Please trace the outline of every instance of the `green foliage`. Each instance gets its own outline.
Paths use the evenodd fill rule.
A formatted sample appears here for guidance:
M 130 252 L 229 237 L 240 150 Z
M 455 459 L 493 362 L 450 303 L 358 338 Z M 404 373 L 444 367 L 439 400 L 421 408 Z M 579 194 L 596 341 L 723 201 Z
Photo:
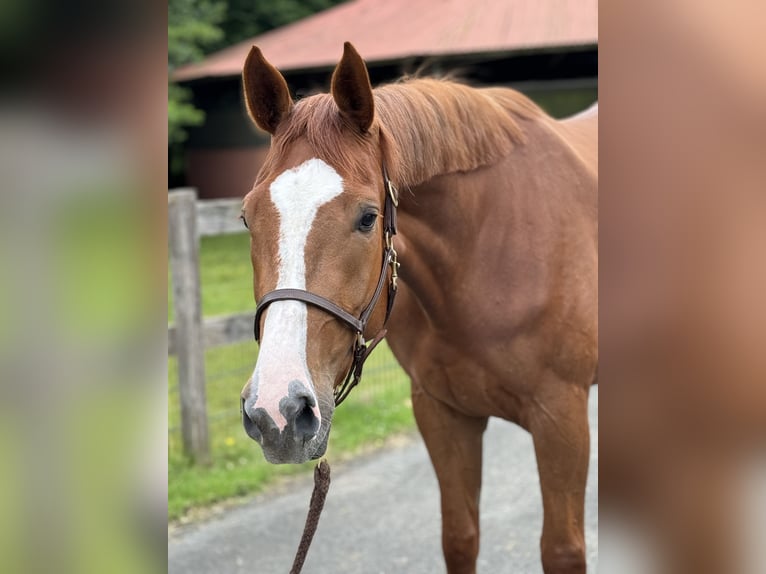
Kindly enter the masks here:
M 193 126 L 200 125 L 204 122 L 205 116 L 204 112 L 194 107 L 190 101 L 191 97 L 191 92 L 187 89 L 171 83 L 168 87 L 168 143 L 172 145 L 185 141 L 187 134 L 183 126 Z
M 225 17 L 226 6 L 224 1 L 204 0 L 170 0 L 168 6 L 168 67 L 170 73 L 177 67 L 201 59 L 205 54 L 205 48 L 213 46 L 224 38 L 223 30 L 219 26 Z M 168 142 L 171 147 L 187 139 L 184 127 L 203 124 L 204 113 L 192 105 L 190 91 L 171 83 L 168 89 Z
M 250 236 L 243 228 L 243 233 L 201 237 L 200 243 L 200 272 L 202 307 L 203 316 L 225 315 L 249 310 L 255 312 L 255 302 L 252 286 L 253 274 L 250 258 Z M 173 322 L 173 311 L 171 279 L 168 274 L 168 322 Z
M 211 46 L 225 36 L 219 25 L 224 19 L 226 12 L 226 4 L 224 0 L 170 0 L 168 6 L 168 62 L 171 70 L 181 65 L 201 59 L 206 53 L 204 48 Z

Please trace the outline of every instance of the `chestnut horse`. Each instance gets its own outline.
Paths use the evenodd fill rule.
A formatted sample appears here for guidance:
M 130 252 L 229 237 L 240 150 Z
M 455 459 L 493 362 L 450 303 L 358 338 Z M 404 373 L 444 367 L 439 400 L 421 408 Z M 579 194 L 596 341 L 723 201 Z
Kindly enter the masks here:
M 512 421 L 531 433 L 537 458 L 544 511 L 541 551 L 545 574 L 585 572 L 584 499 L 589 451 L 587 400 L 597 367 L 597 107 L 563 121 L 555 121 L 519 92 L 499 87 L 476 89 L 448 80 L 412 79 L 372 89 L 365 63 L 348 42 L 332 77 L 331 92 L 293 102 L 283 76 L 253 46 L 242 74 L 247 108 L 254 122 L 272 135 L 270 152 L 243 206 L 243 218 L 250 231 L 255 297 L 260 303 L 255 328 L 262 342 L 254 372 L 242 392 L 243 420 L 248 434 L 260 443 L 267 459 L 275 463 L 298 463 L 321 456 L 326 448 L 337 391 L 357 360 L 363 339 L 382 336 L 389 300 L 398 293 L 387 327 L 387 340 L 394 354 L 411 379 L 413 410 L 441 487 L 443 550 L 448 573 L 474 573 L 479 546 L 479 501 L 482 465 L 482 437 L 490 415 Z M 394 276 L 396 251 L 402 266 L 397 286 Z M 388 179 L 401 192 L 396 215 L 396 194 Z

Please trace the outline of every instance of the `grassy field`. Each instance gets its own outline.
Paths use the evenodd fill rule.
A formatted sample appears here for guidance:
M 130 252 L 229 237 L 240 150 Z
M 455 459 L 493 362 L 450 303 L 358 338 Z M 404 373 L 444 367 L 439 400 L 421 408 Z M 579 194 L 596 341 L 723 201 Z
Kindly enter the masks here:
M 203 315 L 207 316 L 222 315 L 255 309 L 254 297 L 252 289 L 252 269 L 250 261 L 250 252 L 249 235 L 245 233 L 233 234 L 202 238 L 200 246 L 200 274 Z M 168 322 L 173 322 L 172 293 L 170 275 L 168 275 Z
M 311 471 L 315 463 L 300 465 L 271 465 L 265 461 L 258 445 L 244 434 L 239 416 L 239 392 L 253 369 L 257 355 L 257 346 L 254 341 L 206 350 L 207 399 L 212 458 L 210 467 L 194 466 L 183 456 L 182 449 L 177 384 L 177 368 L 175 358 L 170 356 L 168 366 L 169 402 L 168 424 L 169 440 L 168 518 L 174 521 L 191 509 L 234 497 L 244 496 L 261 490 L 279 476 Z M 414 429 L 414 423 L 409 396 L 409 383 L 385 344 L 381 344 L 365 365 L 365 374 L 359 386 L 335 413 L 327 455 L 330 461 L 346 458 L 356 452 L 380 444 L 390 435 Z M 246 234 L 203 238 L 200 252 L 203 310 L 204 315 L 226 314 L 254 308 L 251 285 L 248 238 Z

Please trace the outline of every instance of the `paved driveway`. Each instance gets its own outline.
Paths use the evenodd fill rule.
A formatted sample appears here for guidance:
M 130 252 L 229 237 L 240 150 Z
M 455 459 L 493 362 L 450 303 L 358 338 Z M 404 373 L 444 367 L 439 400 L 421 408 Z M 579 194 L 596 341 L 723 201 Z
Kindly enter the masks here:
M 441 554 L 438 486 L 422 440 L 416 435 L 402 445 L 341 465 L 329 460 L 332 467 L 332 482 L 319 527 L 303 570 L 303 574 L 431 574 L 445 571 Z M 288 574 L 305 520 L 312 484 L 310 476 L 292 482 L 287 492 L 259 495 L 253 501 L 206 522 L 183 527 L 170 536 L 167 563 L 171 574 Z M 481 518 L 482 537 L 478 571 L 482 573 L 541 573 L 538 548 L 542 521 L 542 506 L 531 436 L 511 423 L 492 419 L 486 433 Z M 591 461 L 586 499 L 586 537 L 589 572 L 597 572 L 598 555 L 598 391 L 595 387 L 590 397 Z

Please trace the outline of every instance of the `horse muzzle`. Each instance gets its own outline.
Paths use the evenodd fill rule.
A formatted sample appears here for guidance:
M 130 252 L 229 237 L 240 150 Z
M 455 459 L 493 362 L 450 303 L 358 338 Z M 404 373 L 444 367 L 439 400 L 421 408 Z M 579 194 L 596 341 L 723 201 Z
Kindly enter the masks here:
M 315 397 L 304 384 L 296 380 L 289 383 L 287 393 L 278 400 L 278 406 L 266 404 L 258 400 L 257 387 L 252 387 L 252 380 L 244 387 L 241 399 L 242 422 L 246 433 L 260 445 L 268 462 L 276 464 L 290 463 L 297 464 L 321 457 L 326 450 L 329 433 L 329 416 L 327 425 L 322 425 L 323 419 L 317 406 Z

